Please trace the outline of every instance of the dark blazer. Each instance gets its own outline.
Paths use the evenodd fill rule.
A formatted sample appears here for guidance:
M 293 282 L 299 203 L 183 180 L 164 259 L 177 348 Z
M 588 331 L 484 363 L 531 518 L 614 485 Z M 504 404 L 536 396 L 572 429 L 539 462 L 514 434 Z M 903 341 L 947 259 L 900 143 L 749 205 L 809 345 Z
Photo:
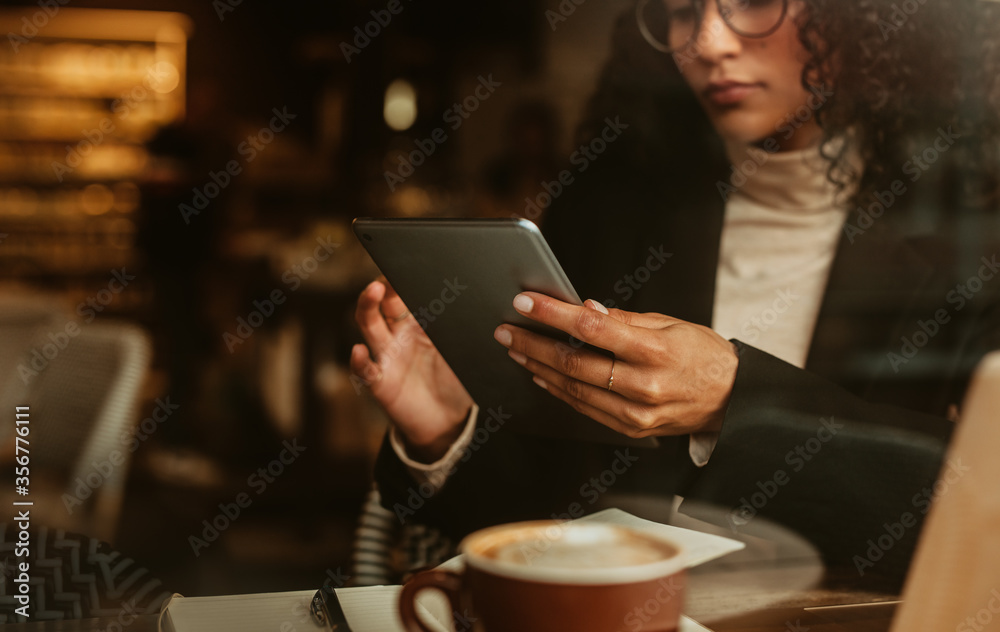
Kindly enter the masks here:
M 738 531 L 760 514 L 798 531 L 817 545 L 828 564 L 899 579 L 905 571 L 929 503 L 926 494 L 937 476 L 954 423 L 945 419 L 949 406 L 960 402 L 971 370 L 986 351 L 1000 348 L 1000 319 L 996 299 L 1000 278 L 983 282 L 980 291 L 962 302 L 955 298 L 955 287 L 980 271 L 996 250 L 971 253 L 939 239 L 906 239 L 894 233 L 885 217 L 860 234 L 844 235 L 838 247 L 805 369 L 796 368 L 737 339 L 741 360 L 721 436 L 709 464 L 700 470 L 689 461 L 687 437 L 667 438 L 658 449 L 623 451 L 619 448 L 486 431 L 439 494 L 425 499 L 387 443 L 379 456 L 376 474 L 384 505 L 403 520 L 432 525 L 457 538 L 481 526 L 516 520 L 565 516 L 568 509 L 586 511 L 606 487 L 599 475 L 615 466 L 614 489 L 668 495 L 675 493 L 719 507 L 729 526 Z M 543 231 L 580 294 L 635 312 L 656 312 L 710 326 L 724 204 L 716 192 L 717 173 L 689 179 L 682 188 L 657 185 L 643 175 L 609 165 L 604 171 L 579 180 L 544 220 Z M 640 285 L 634 272 L 644 264 L 652 247 L 670 254 L 667 264 Z M 868 551 L 889 529 L 893 546 Z M 912 355 L 902 338 L 924 344 Z M 931 324 L 942 309 L 946 323 Z

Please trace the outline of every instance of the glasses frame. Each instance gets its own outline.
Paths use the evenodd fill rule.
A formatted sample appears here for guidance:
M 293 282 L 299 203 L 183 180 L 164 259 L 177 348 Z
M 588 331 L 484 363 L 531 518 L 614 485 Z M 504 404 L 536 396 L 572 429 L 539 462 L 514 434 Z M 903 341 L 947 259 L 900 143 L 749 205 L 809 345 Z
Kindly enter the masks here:
M 645 9 L 651 0 L 638 0 L 636 7 L 636 18 L 640 32 L 645 40 L 655 49 L 666 54 L 673 54 L 685 50 L 696 40 L 701 31 L 705 4 L 713 0 L 690 0 L 697 10 L 697 19 L 693 34 L 683 46 L 675 48 L 664 46 L 651 33 L 643 17 Z M 725 16 L 722 6 L 722 0 L 714 0 L 723 22 L 732 32 L 742 37 L 757 39 L 765 38 L 777 31 L 783 24 L 788 14 L 789 0 L 781 0 L 782 4 L 781 14 L 774 26 L 762 33 L 748 33 L 736 28 Z

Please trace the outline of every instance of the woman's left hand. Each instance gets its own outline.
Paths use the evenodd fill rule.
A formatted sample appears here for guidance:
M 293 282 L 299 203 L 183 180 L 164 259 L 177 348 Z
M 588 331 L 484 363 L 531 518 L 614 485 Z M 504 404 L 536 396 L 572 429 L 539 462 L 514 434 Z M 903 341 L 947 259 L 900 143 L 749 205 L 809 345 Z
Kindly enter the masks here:
M 525 292 L 515 297 L 514 306 L 521 315 L 565 332 L 577 340 L 614 353 L 614 359 L 509 324 L 501 325 L 495 332 L 496 339 L 509 349 L 509 355 L 532 373 L 537 384 L 578 411 L 624 435 L 635 438 L 674 435 L 720 430 L 735 379 L 738 358 L 734 345 L 709 328 L 654 313 L 642 314 L 615 309 L 609 310 L 592 299 L 579 307 L 535 292 Z

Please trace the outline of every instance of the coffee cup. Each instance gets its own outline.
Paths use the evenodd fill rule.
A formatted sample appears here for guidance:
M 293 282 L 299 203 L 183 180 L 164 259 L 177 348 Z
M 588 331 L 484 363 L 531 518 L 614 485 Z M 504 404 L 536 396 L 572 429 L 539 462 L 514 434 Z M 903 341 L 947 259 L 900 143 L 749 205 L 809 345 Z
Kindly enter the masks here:
M 685 562 L 682 548 L 677 544 L 645 532 L 606 523 L 539 521 L 502 525 L 475 532 L 464 539 L 459 546 L 466 566 L 461 573 L 437 569 L 420 573 L 403 586 L 400 597 L 400 615 L 407 632 L 428 632 L 432 629 L 418 616 L 416 598 L 423 590 L 434 589 L 443 592 L 448 599 L 456 632 L 550 632 L 557 629 L 578 632 L 671 632 L 677 630 L 684 596 Z

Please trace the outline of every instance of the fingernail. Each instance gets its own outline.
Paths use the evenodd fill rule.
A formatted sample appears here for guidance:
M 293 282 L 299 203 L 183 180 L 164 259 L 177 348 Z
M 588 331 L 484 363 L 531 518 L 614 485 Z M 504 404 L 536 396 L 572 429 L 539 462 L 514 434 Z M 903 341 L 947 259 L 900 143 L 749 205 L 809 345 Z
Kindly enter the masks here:
M 509 330 L 502 327 L 498 327 L 495 331 L 494 336 L 497 342 L 498 342 L 508 348 L 512 343 L 512 335 Z
M 605 315 L 609 315 L 609 312 L 605 306 L 593 299 L 589 299 L 588 302 L 591 308 L 596 310 Z
M 509 350 L 508 354 L 514 361 L 523 366 L 526 364 L 527 358 L 524 354 L 518 352 L 513 350 Z
M 546 382 L 541 378 L 537 376 L 533 376 L 533 380 L 536 384 L 546 390 L 548 386 Z
M 513 301 L 513 306 L 520 312 L 526 313 L 532 311 L 534 303 L 531 298 L 523 294 L 518 294 Z

